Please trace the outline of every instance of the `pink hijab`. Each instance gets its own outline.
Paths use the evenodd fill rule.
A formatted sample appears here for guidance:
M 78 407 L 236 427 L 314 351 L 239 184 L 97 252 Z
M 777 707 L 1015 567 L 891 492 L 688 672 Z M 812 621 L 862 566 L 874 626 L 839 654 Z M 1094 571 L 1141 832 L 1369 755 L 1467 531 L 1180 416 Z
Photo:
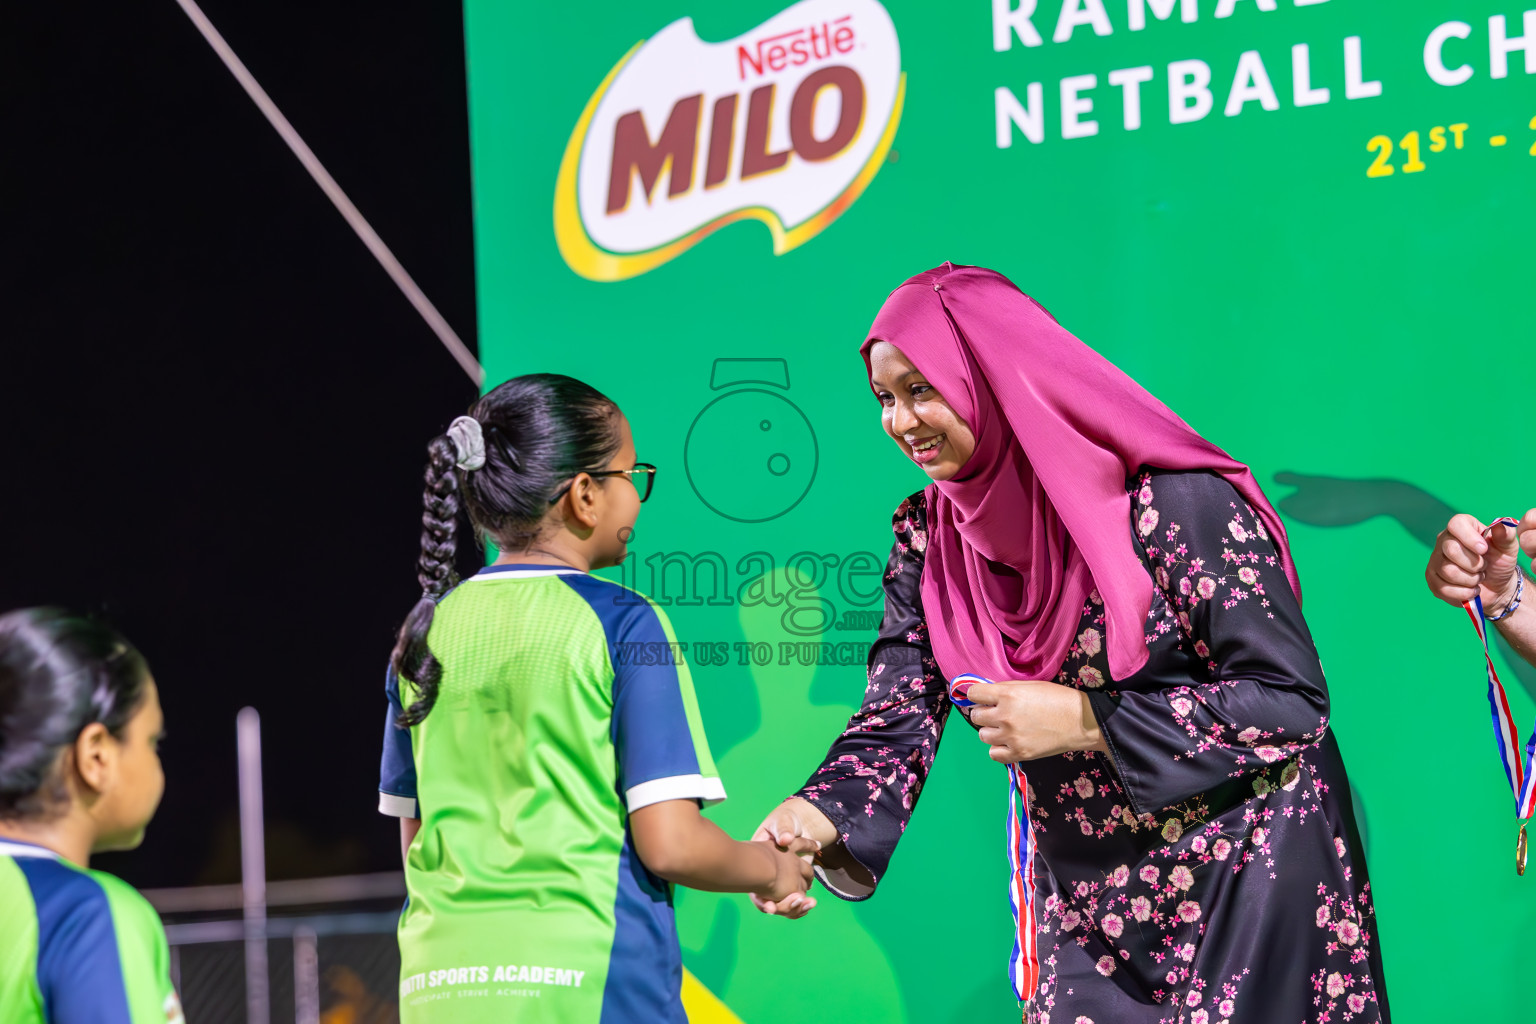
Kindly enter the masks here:
M 1287 577 L 1300 600 L 1300 590 L 1282 524 L 1247 467 L 1207 441 L 1150 394 L 1068 331 L 1005 277 L 989 269 L 947 264 L 908 279 L 886 299 L 861 350 L 867 367 L 872 344 L 890 341 L 925 375 L 976 436 L 975 451 L 955 478 L 927 486 L 928 532 L 921 594 L 936 659 L 947 676 L 972 670 L 994 679 L 1051 679 L 1067 655 L 1089 593 L 1096 589 L 1105 603 L 1108 665 L 1113 679 L 1124 680 L 1147 662 L 1143 626 L 1150 609 L 1152 585 L 1133 540 L 1127 479 L 1142 464 L 1172 470 L 1210 469 L 1226 479 L 1261 517 L 1280 554 Z

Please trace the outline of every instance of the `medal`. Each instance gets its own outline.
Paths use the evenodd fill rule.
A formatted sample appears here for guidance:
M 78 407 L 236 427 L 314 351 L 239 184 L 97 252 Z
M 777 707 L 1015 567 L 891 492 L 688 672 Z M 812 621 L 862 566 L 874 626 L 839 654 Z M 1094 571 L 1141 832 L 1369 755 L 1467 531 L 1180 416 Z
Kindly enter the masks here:
M 1487 694 L 1497 748 L 1508 781 L 1514 794 L 1517 820 L 1522 821 L 1517 839 L 1516 858 L 1517 875 L 1524 875 L 1527 856 L 1527 841 L 1525 821 L 1536 811 L 1536 748 L 1536 727 L 1532 731 L 1522 752 L 1516 727 L 1505 691 L 1495 669 L 1488 643 L 1485 614 L 1479 594 L 1474 594 L 1473 598 L 1463 606 L 1471 618 L 1484 649 L 1488 686 Z M 1506 517 L 1494 521 L 1487 530 L 1502 524 L 1518 528 L 1519 521 Z

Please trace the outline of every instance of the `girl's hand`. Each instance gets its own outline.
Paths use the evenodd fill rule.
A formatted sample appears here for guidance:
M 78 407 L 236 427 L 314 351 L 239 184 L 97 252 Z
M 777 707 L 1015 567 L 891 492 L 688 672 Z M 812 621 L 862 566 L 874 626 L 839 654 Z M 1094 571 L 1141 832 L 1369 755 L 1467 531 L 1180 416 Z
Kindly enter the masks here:
M 783 903 L 786 909 L 799 912 L 785 916 L 803 917 L 816 903 L 805 894 L 813 882 L 812 857 L 819 846 L 813 839 L 799 838 L 791 841 L 787 850 L 764 844 L 764 847 L 776 864 L 776 877 L 770 885 L 751 894 L 755 901 L 759 899 L 774 905 Z
M 990 747 L 990 758 L 1001 763 L 1016 763 L 1079 750 L 1108 751 L 1085 691 L 1046 681 L 1016 680 L 972 685 L 965 696 L 975 704 L 969 720 L 979 727 L 979 738 Z
M 1478 594 L 1488 615 L 1498 614 L 1512 599 L 1516 588 L 1517 558 L 1521 545 L 1536 551 L 1536 509 L 1527 512 L 1518 530 L 1502 525 L 1495 527 L 1486 537 L 1484 524 L 1466 513 L 1455 515 L 1436 539 L 1425 574 L 1429 589 L 1437 597 L 1458 608 Z
M 823 843 L 831 843 L 837 841 L 837 831 L 828 818 L 810 802 L 797 796 L 783 802 L 771 812 L 756 829 L 751 839 L 785 850 L 795 849 L 792 844 L 809 840 L 814 844 L 812 850 L 819 850 Z M 763 913 L 799 919 L 816 906 L 816 899 L 808 896 L 790 896 L 787 900 L 766 899 L 755 893 L 750 895 L 753 905 Z

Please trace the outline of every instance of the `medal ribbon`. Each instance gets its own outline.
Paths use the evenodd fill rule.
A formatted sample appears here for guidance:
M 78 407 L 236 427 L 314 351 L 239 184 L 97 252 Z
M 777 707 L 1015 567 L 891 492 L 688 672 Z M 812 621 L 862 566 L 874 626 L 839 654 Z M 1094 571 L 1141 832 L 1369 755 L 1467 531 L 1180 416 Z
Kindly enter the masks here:
M 1517 731 L 1505 690 L 1496 671 L 1489 648 L 1485 614 L 1479 594 L 1474 594 L 1472 600 L 1463 604 L 1484 647 L 1488 686 L 1487 692 L 1496 743 L 1505 772 L 1515 798 L 1517 818 L 1524 820 L 1536 812 L 1536 773 L 1532 769 L 1536 753 L 1536 726 L 1528 739 L 1522 757 Z M 1488 529 L 1501 525 L 1518 527 L 1518 521 L 1505 516 L 1494 521 Z
M 1009 977 L 1017 997 L 1022 1001 L 1031 1000 L 1038 984 L 1040 965 L 1034 914 L 1035 898 L 1035 880 L 1034 863 L 1036 843 L 1029 815 L 1027 779 L 1020 764 L 1010 764 L 1008 768 L 1009 807 L 1006 825 L 1006 853 L 1010 867 L 1009 902 L 1015 925 L 1015 938 L 1008 969 Z M 949 692 L 950 699 L 959 707 L 975 706 L 965 696 L 962 685 L 992 682 L 983 677 L 967 673 L 953 678 Z

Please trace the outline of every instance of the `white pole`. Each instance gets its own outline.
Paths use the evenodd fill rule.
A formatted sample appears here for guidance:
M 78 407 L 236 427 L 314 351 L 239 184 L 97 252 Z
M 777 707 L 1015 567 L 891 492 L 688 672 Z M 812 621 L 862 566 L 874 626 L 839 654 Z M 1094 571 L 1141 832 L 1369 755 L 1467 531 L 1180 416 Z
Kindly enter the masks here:
M 295 1014 L 296 1024 L 320 1024 L 320 984 L 318 962 L 317 936 L 313 929 L 303 926 L 295 928 L 292 936 L 294 960 Z
M 238 753 L 246 973 L 247 1024 L 270 1024 L 270 1004 L 266 925 L 266 888 L 264 854 L 264 828 L 262 798 L 260 716 L 253 707 L 245 707 L 237 714 L 237 749 Z

